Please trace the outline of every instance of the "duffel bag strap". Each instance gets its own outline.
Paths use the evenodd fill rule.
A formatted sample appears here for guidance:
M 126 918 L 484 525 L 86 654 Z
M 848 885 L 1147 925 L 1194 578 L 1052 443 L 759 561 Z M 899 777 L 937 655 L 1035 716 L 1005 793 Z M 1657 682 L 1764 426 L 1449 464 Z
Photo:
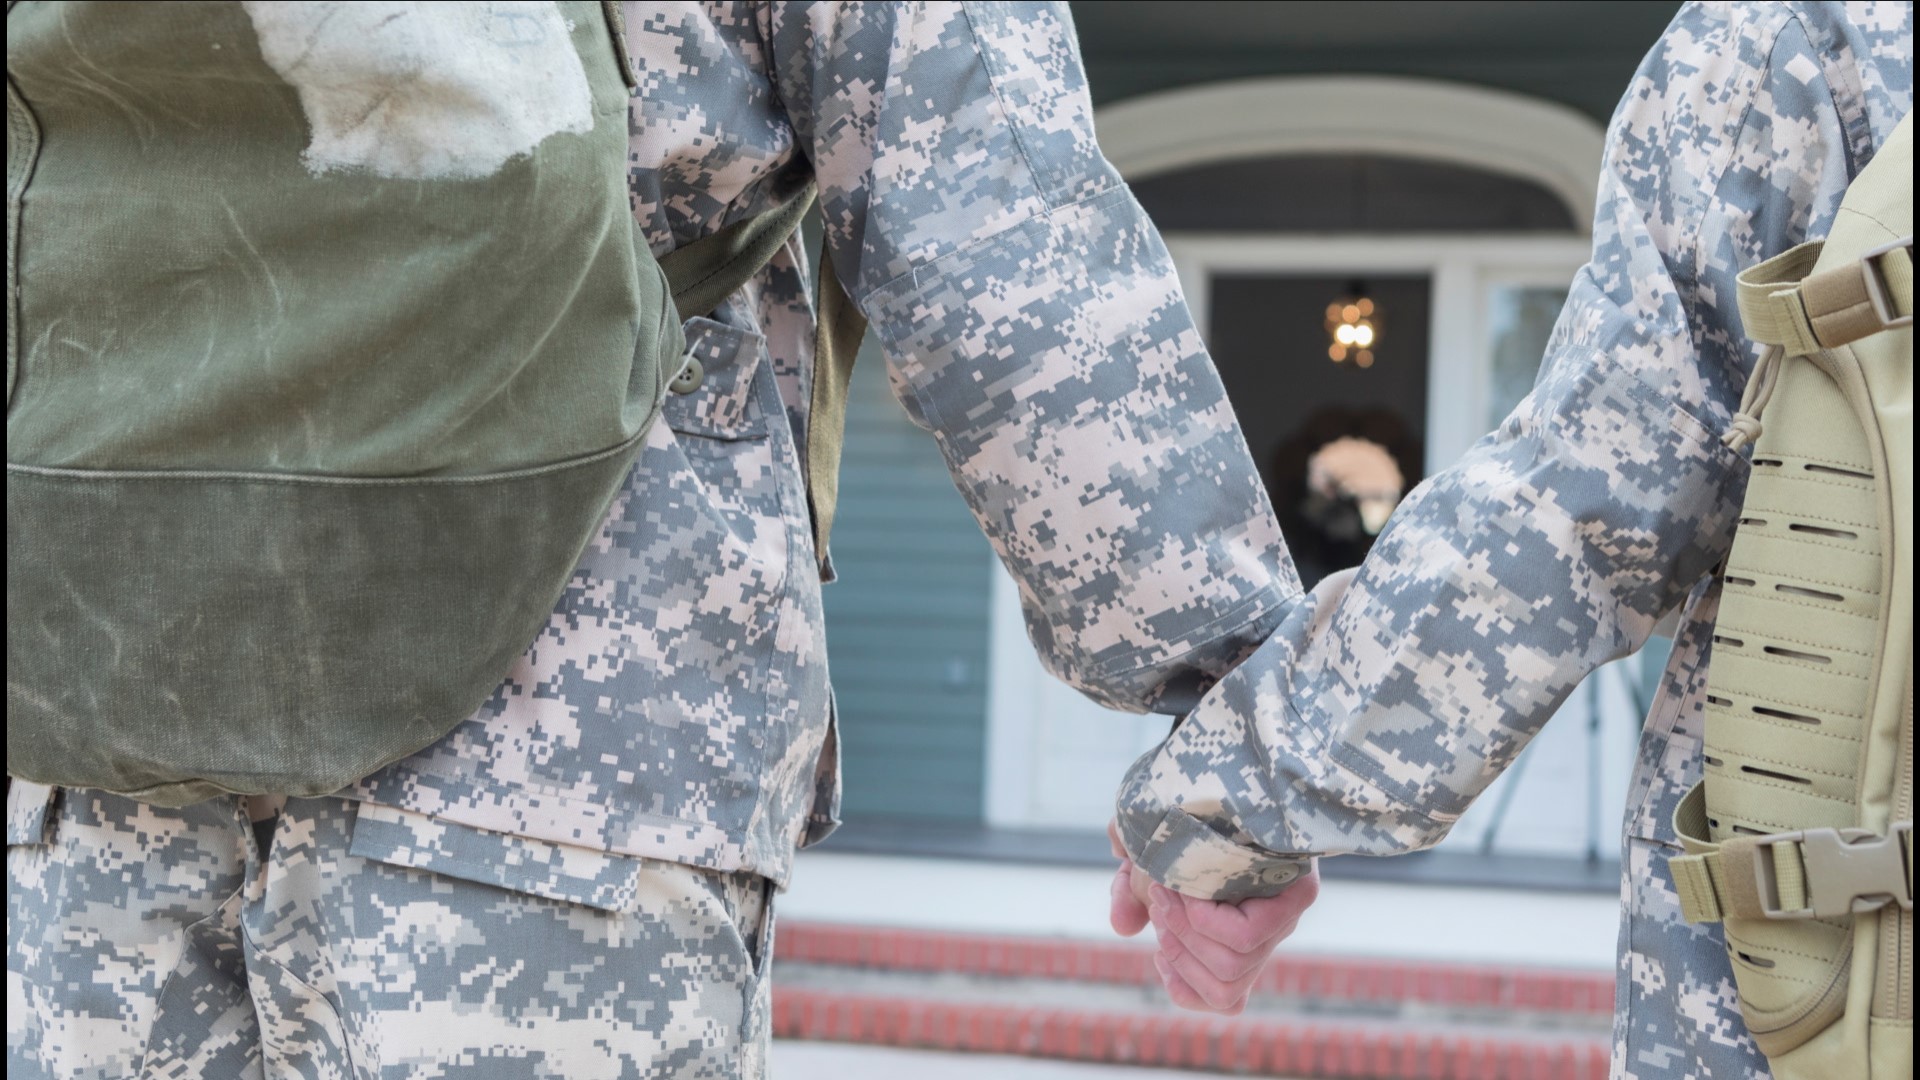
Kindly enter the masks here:
M 817 291 L 815 353 L 806 450 L 806 489 L 821 574 L 826 579 L 828 541 L 837 503 L 838 476 L 843 444 L 847 398 L 855 358 L 868 321 L 843 288 L 823 242 Z M 780 207 L 735 223 L 660 258 L 682 320 L 709 313 L 769 262 L 797 228 L 814 198 L 812 186 Z
M 839 281 L 831 256 L 823 244 L 820 259 L 814 365 L 807 435 L 807 494 L 819 571 L 823 581 L 829 580 L 828 543 L 837 504 L 838 479 L 844 441 L 846 413 L 852 370 L 868 322 Z
M 776 208 L 736 222 L 659 257 L 658 261 L 667 278 L 677 310 L 682 320 L 709 314 L 763 268 L 795 233 L 815 197 L 811 185 Z

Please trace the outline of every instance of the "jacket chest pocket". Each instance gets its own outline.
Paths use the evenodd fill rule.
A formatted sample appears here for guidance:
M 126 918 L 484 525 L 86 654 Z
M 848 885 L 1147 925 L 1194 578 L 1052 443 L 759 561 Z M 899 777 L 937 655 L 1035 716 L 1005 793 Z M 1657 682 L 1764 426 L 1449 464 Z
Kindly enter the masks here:
M 648 481 L 672 488 L 673 496 L 656 499 L 653 491 L 640 492 L 641 500 L 665 504 L 692 503 L 687 509 L 701 511 L 726 534 L 717 536 L 722 571 L 752 571 L 757 585 L 777 592 L 783 589 L 790 570 L 793 523 L 805 514 L 800 502 L 798 467 L 784 423 L 784 415 L 761 336 L 700 317 L 688 321 L 686 367 L 670 382 L 660 420 L 673 437 L 650 439 L 645 466 L 655 472 Z

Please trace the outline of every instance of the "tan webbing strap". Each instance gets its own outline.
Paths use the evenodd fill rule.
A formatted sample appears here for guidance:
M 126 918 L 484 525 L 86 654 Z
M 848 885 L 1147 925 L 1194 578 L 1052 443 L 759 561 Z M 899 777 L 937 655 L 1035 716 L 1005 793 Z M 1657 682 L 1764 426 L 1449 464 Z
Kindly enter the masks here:
M 1804 864 L 1798 846 L 1790 841 L 1762 846 L 1759 838 L 1741 837 L 1719 846 L 1716 850 L 1669 860 L 1684 918 L 1688 923 L 1717 922 L 1729 917 L 1762 918 L 1794 917 L 1810 908 Z M 1763 893 L 1761 871 L 1769 874 L 1776 899 L 1769 908 L 1769 898 Z M 1770 855 L 1763 866 L 1756 867 L 1766 856 Z
M 1805 892 L 1805 872 L 1798 868 L 1799 852 L 1791 841 L 1769 842 L 1775 838 L 1742 836 L 1724 842 L 1715 857 L 1719 863 L 1720 878 L 1727 890 L 1721 894 L 1729 915 L 1751 918 L 1796 914 L 1808 908 Z M 1779 883 L 1782 877 L 1778 872 L 1783 865 L 1793 865 L 1797 868 L 1788 876 L 1800 885 L 1800 894 L 1789 901 Z M 1778 890 L 1779 902 L 1769 905 L 1769 889 Z
M 1711 842 L 1704 781 L 1692 787 L 1674 811 L 1674 832 L 1688 853 L 1668 860 L 1684 919 L 1690 923 L 1717 922 L 1731 916 L 1754 918 L 1783 917 L 1780 912 L 1797 913 L 1810 907 L 1806 872 L 1795 834 L 1765 837 L 1740 836 L 1720 844 Z M 1756 873 L 1756 863 L 1760 863 L 1765 876 Z
M 1910 823 L 1896 823 L 1892 836 L 1876 836 L 1861 830 L 1814 830 L 1757 837 L 1737 837 L 1709 850 L 1669 860 L 1684 919 L 1690 923 L 1721 921 L 1729 917 L 1786 920 L 1841 916 L 1891 903 L 1910 909 L 1913 887 Z
M 1862 257 L 1857 264 L 1838 267 L 1808 277 L 1801 285 L 1802 302 L 1817 340 L 1828 348 L 1861 339 L 1897 324 L 1898 318 L 1912 316 L 1912 267 L 1909 238 L 1906 247 L 1885 247 Z
M 1726 906 L 1720 900 L 1721 891 L 1724 886 L 1716 883 L 1719 867 L 1717 855 L 1675 857 L 1669 860 L 1683 919 L 1689 923 L 1719 922 L 1727 916 Z
M 823 579 L 826 575 L 828 543 L 837 504 L 838 478 L 845 431 L 846 409 L 852 371 L 868 322 L 840 284 L 830 253 L 822 248 L 817 302 L 817 327 L 807 442 L 807 490 L 817 558 Z
M 1792 842 L 1769 845 L 1768 850 L 1772 856 L 1772 873 L 1779 907 L 1784 910 L 1795 911 L 1810 908 L 1812 904 L 1804 854 L 1800 845 Z
M 1721 899 L 1728 894 L 1718 856 L 1718 846 L 1709 839 L 1709 825 L 1705 809 L 1704 782 L 1694 784 L 1676 807 L 1673 818 L 1674 833 L 1689 854 L 1670 858 L 1669 863 L 1684 920 L 1690 923 L 1717 922 L 1726 917 L 1726 905 Z
M 1760 263 L 1736 276 L 1737 300 L 1747 334 L 1752 340 L 1770 346 L 1752 372 L 1741 403 L 1721 441 L 1736 450 L 1758 439 L 1763 430 L 1761 417 L 1770 399 L 1783 359 L 1843 345 L 1912 322 L 1912 236 L 1868 252 L 1856 261 L 1812 274 L 1825 242 L 1808 242 Z
M 1798 286 L 1812 270 L 1823 248 L 1823 241 L 1813 241 L 1800 245 L 1742 271 L 1736 278 L 1737 300 L 1746 334 L 1751 340 L 1764 344 L 1782 346 L 1790 357 L 1816 352 L 1820 348 L 1801 303 Z
M 1737 278 L 1738 302 L 1748 336 L 1759 343 L 1781 346 L 1787 356 L 1807 355 L 1823 348 L 1835 348 L 1912 320 L 1912 242 L 1911 238 L 1871 251 L 1857 261 L 1811 274 L 1824 242 L 1805 243 L 1744 271 Z

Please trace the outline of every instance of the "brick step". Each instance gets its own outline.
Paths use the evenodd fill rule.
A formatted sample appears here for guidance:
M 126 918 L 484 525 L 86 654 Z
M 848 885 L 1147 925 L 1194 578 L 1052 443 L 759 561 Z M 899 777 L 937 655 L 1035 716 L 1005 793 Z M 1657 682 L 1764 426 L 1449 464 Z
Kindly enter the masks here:
M 1219 1018 L 1167 1013 L 1140 1014 L 881 996 L 778 985 L 773 998 L 773 1034 L 776 1038 L 819 1040 L 978 1053 L 1023 1055 L 1084 1062 L 1184 1068 L 1256 1076 L 1365 1080 L 1601 1080 L 1608 1075 L 1609 1041 L 1606 1036 L 1464 1034 L 1378 1022 L 1305 1022 L 1243 1017 Z
M 802 964 L 1140 986 L 1158 985 L 1146 942 L 1098 942 L 788 922 L 782 921 L 776 939 L 776 958 L 785 965 Z M 1273 957 L 1256 988 L 1256 994 L 1288 998 L 1386 1004 L 1419 1003 L 1438 1007 L 1612 1016 L 1615 990 L 1613 973 L 1366 958 L 1339 958 L 1291 955 L 1282 951 Z
M 777 1037 L 1195 1069 L 1260 1076 L 1446 1080 L 1597 1080 L 1607 1075 L 1613 980 L 1601 973 L 1281 955 L 1264 975 L 1245 1014 L 1230 1019 L 1179 1012 L 1164 998 L 1146 946 L 783 922 L 777 934 L 773 1032 Z

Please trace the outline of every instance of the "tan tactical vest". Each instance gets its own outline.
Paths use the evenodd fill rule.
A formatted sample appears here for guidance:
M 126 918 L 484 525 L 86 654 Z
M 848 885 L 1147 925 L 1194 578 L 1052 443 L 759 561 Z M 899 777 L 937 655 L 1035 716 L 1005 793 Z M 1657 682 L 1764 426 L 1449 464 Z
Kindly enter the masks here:
M 1670 862 L 1687 921 L 1722 923 L 1744 1018 L 1779 1080 L 1885 1080 L 1912 1075 L 1912 467 L 1912 129 L 1905 120 L 1848 189 L 1830 235 L 1752 267 L 1739 277 L 1739 303 L 1748 336 L 1770 348 L 1753 375 L 1727 444 L 1753 443 L 1751 478 L 1724 577 L 1708 677 L 1704 780 L 1684 798 L 1673 823 L 1687 854 Z

